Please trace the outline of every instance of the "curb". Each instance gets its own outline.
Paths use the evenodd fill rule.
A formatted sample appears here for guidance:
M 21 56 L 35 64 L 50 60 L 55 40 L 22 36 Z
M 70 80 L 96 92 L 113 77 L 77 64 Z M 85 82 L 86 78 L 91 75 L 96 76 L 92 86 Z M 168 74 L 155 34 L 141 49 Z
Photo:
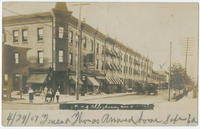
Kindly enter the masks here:
M 13 104 L 23 104 L 38 105 L 48 105 L 46 104 L 51 105 L 59 104 L 70 103 L 78 101 L 76 100 L 68 100 L 70 101 L 65 101 L 57 103 L 56 102 L 54 103 L 49 103 L 51 102 L 47 103 L 31 103 L 27 102 L 29 103 L 21 102 L 12 102 L 14 103 L 10 102 L 9 102 L 6 104 L 12 103 Z M 130 95 L 134 95 L 134 93 L 126 93 L 128 94 L 124 94 L 110 95 L 101 97 L 93 98 L 88 98 L 81 100 L 77 100 L 80 101 L 95 100 L 96 98 L 96 100 L 106 98 L 117 97 Z

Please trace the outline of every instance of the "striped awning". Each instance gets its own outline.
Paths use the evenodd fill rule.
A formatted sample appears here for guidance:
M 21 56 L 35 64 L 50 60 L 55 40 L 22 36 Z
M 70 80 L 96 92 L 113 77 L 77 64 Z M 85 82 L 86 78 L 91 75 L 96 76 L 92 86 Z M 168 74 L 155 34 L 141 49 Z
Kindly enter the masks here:
M 107 82 L 110 84 L 114 84 L 114 82 L 110 77 L 106 77 Z
M 110 65 L 113 71 L 114 70 L 115 72 L 116 69 L 114 65 L 112 64 L 110 64 Z

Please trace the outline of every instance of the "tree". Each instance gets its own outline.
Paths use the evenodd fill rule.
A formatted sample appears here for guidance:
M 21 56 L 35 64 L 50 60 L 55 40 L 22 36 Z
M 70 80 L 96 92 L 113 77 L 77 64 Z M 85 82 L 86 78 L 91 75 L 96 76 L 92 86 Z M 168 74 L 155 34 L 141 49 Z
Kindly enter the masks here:
M 189 77 L 185 71 L 185 70 L 180 64 L 176 63 L 177 64 L 173 64 L 171 68 L 171 88 L 178 89 L 176 90 L 181 90 L 183 89 L 188 85 L 192 83 L 192 81 L 190 77 Z

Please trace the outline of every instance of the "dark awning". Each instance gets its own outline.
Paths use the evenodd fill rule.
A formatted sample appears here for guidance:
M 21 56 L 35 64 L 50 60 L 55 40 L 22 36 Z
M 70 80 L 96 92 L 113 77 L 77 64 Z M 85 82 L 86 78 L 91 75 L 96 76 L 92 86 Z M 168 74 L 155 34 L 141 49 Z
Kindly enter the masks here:
M 93 77 L 88 77 L 87 79 L 89 84 L 95 86 L 100 86 L 99 82 Z
M 31 74 L 28 79 L 27 82 L 28 83 L 42 84 L 44 83 L 48 75 L 49 74 Z
M 77 83 L 77 79 L 76 76 L 70 76 L 70 79 L 74 85 L 75 84 Z M 79 78 L 79 84 L 82 85 L 83 85 L 83 83 Z

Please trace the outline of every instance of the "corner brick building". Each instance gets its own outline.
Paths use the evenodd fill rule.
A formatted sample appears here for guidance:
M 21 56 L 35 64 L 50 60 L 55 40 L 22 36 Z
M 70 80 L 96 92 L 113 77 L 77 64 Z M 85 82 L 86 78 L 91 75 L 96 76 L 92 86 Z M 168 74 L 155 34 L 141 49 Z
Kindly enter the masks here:
M 60 89 L 61 93 L 70 94 L 74 94 L 75 92 L 76 77 L 78 48 L 78 19 L 72 16 L 72 12 L 67 9 L 66 3 L 62 2 L 58 2 L 53 9 L 47 12 L 25 15 L 3 17 L 3 45 L 8 45 L 12 47 L 18 47 L 26 49 L 25 55 L 20 53 L 13 55 L 14 59 L 9 60 L 15 60 L 19 58 L 19 64 L 22 64 L 22 57 L 25 56 L 28 62 L 26 67 L 24 67 L 24 73 L 21 73 L 23 86 L 24 87 L 28 85 L 33 87 L 33 89 L 38 89 L 45 86 L 51 87 L 55 89 Z M 116 92 L 124 92 L 129 88 L 134 86 L 136 82 L 141 83 L 146 82 L 158 83 L 166 78 L 160 78 L 158 73 L 153 72 L 153 63 L 151 60 L 139 53 L 134 51 L 120 42 L 110 37 L 105 35 L 83 21 L 81 25 L 81 79 L 80 81 L 82 86 L 89 92 L 93 92 L 96 87 L 107 93 Z M 13 73 L 13 75 L 9 76 L 13 83 L 11 84 L 12 90 L 16 90 L 16 75 L 20 73 Z

